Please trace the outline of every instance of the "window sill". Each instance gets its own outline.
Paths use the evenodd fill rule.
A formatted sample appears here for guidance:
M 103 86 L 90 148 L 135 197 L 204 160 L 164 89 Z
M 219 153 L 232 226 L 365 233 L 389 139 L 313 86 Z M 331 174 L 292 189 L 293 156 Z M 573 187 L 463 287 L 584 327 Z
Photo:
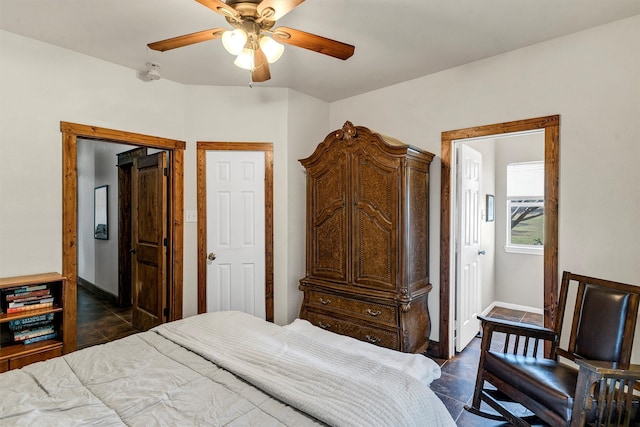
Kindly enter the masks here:
M 506 253 L 516 253 L 534 255 L 544 255 L 544 246 L 520 246 L 506 245 L 504 248 Z

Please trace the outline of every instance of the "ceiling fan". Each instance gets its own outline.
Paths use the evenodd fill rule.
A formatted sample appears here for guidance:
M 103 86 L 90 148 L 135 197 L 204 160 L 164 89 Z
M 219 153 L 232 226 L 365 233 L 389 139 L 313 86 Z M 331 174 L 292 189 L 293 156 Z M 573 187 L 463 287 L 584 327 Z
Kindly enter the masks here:
M 351 45 L 291 28 L 283 27 L 273 28 L 277 20 L 301 4 L 305 0 L 225 0 L 196 0 L 201 4 L 224 16 L 229 24 L 236 29 L 214 28 L 147 44 L 150 49 L 161 51 L 165 51 L 213 39 L 221 38 L 226 50 L 237 56 L 234 64 L 251 72 L 252 82 L 263 82 L 270 79 L 269 63 L 273 63 L 282 55 L 284 48 L 279 42 L 299 47 L 344 60 L 353 55 L 355 47 Z

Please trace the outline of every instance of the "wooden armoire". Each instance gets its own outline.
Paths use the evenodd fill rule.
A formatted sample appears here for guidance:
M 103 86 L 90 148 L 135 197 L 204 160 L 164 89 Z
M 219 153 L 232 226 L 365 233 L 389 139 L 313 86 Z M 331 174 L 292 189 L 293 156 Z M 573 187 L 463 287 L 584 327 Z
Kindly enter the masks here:
M 306 170 L 307 190 L 306 235 L 306 276 L 300 280 L 300 289 L 305 293 L 299 316 L 324 329 L 399 351 L 419 353 L 426 351 L 430 332 L 427 298 L 432 286 L 429 282 L 429 168 L 434 155 L 346 121 L 342 129 L 330 133 L 317 147 L 311 156 L 300 161 Z

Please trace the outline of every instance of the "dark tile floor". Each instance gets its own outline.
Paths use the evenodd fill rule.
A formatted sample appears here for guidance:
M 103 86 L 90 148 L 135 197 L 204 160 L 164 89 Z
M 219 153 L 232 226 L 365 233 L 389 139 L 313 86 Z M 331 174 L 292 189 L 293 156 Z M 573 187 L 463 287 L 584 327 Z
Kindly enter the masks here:
M 434 381 L 431 386 L 432 390 L 440 397 L 456 422 L 457 426 L 490 427 L 505 427 L 511 424 L 491 420 L 471 414 L 464 409 L 465 404 L 470 404 L 474 390 L 474 384 L 478 367 L 480 343 L 480 338 L 476 337 L 462 352 L 458 353 L 452 358 L 446 361 L 441 361 L 442 374 L 440 379 Z M 542 315 L 520 311 L 501 308 L 494 308 L 487 316 L 542 325 Z
M 480 338 L 475 337 L 469 346 L 449 360 L 438 360 L 442 368 L 441 378 L 433 382 L 431 387 L 447 408 L 456 422 L 457 426 L 490 427 L 505 427 L 510 424 L 490 420 L 474 415 L 464 410 L 464 405 L 470 403 L 473 394 L 479 356 Z M 131 324 L 131 309 L 118 308 L 108 301 L 95 295 L 83 288 L 78 287 L 78 299 L 77 348 L 79 349 L 111 341 L 138 332 Z M 542 315 L 500 308 L 494 308 L 488 316 L 542 325 Z
M 131 324 L 132 317 L 131 308 L 119 308 L 107 299 L 97 296 L 86 289 L 82 287 L 78 286 L 77 325 L 77 348 L 79 349 L 108 342 L 138 332 Z

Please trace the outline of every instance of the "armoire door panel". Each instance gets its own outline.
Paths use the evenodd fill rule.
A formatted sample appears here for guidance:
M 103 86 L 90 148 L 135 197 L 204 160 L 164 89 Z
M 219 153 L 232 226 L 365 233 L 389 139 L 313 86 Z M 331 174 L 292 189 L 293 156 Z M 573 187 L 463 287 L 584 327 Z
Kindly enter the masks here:
M 370 215 L 368 211 L 364 209 L 356 210 L 355 221 L 357 230 L 356 234 L 357 238 L 355 256 L 356 265 L 354 269 L 354 285 L 385 290 L 395 290 L 396 257 L 394 233 L 394 224 L 382 222 L 374 215 Z
M 362 159 L 357 167 L 358 168 L 356 193 L 358 202 L 374 207 L 387 221 L 391 221 L 395 206 L 393 192 L 396 191 L 397 184 L 396 171 L 383 169 L 368 159 Z
M 308 193 L 313 201 L 307 213 L 309 227 L 308 238 L 313 243 L 307 246 L 308 274 L 315 278 L 322 278 L 346 282 L 348 273 L 347 264 L 347 252 L 348 248 L 347 235 L 347 203 L 346 157 L 333 155 L 331 161 L 320 164 L 307 170 L 308 188 Z
M 344 158 L 339 158 L 332 162 L 332 167 L 324 167 L 319 170 L 310 171 L 309 174 L 312 182 L 312 186 L 316 203 L 314 207 L 314 217 L 320 217 L 326 209 L 331 210 L 336 206 L 344 206 L 346 202 L 346 193 L 345 160 Z
M 312 269 L 311 273 L 313 277 L 321 277 L 335 279 L 345 281 L 347 273 L 346 264 L 347 259 L 346 250 L 346 233 L 340 232 L 346 230 L 345 221 L 345 208 L 335 210 L 333 215 L 327 216 L 322 223 L 313 225 L 313 236 L 314 244 L 312 248 Z
M 382 157 L 380 153 L 376 153 L 382 160 L 377 159 L 368 154 L 359 153 L 353 157 L 353 165 L 355 181 L 354 186 L 353 237 L 354 285 L 377 289 L 390 290 L 395 289 L 395 277 L 398 265 L 397 245 L 398 219 L 397 213 L 398 195 L 398 173 L 399 161 Z

